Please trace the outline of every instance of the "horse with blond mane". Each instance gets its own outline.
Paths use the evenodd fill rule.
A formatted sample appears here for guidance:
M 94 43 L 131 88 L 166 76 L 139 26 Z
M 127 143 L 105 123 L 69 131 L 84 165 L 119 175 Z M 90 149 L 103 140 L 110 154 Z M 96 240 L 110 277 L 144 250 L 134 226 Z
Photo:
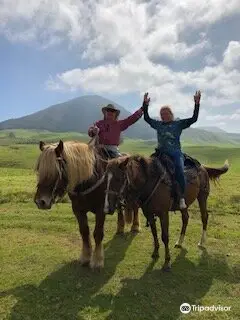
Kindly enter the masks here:
M 70 141 L 62 143 L 61 139 L 58 144 L 45 145 L 45 143 L 41 141 L 39 145 L 41 152 L 37 161 L 36 169 L 38 176 L 38 182 L 34 200 L 39 209 L 50 209 L 58 197 L 63 197 L 67 191 L 72 204 L 72 209 L 79 225 L 79 229 L 83 244 L 80 261 L 82 265 L 90 265 L 92 269 L 101 269 L 104 265 L 104 254 L 102 242 L 104 235 L 104 227 L 105 219 L 104 204 L 106 186 L 105 175 L 105 171 L 107 164 L 107 160 L 103 158 L 103 154 L 99 148 L 95 145 L 95 138 L 87 144 L 79 142 Z M 125 222 L 132 223 L 131 232 L 138 232 L 140 228 L 139 223 L 138 209 L 136 206 L 126 207 L 124 216 L 122 208 L 118 205 L 118 218 L 117 233 L 123 233 Z M 95 241 L 95 249 L 92 254 L 92 249 L 87 214 L 90 211 L 95 214 L 95 228 L 93 233 Z M 113 215 L 114 211 L 109 213 Z

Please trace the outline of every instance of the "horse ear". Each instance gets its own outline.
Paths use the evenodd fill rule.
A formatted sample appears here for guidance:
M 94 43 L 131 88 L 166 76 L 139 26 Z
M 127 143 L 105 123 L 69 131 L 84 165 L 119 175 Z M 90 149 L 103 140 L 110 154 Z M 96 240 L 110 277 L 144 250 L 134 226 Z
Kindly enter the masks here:
M 63 142 L 64 141 L 60 140 L 58 145 L 55 149 L 55 154 L 56 152 L 57 157 L 60 157 L 63 151 L 64 145 L 63 146 Z
M 45 144 L 43 141 L 40 141 L 39 144 L 39 148 L 42 152 L 43 151 Z
M 119 164 L 119 168 L 122 170 L 124 170 L 126 167 L 129 161 L 129 157 L 125 157 L 127 158 L 125 159 Z

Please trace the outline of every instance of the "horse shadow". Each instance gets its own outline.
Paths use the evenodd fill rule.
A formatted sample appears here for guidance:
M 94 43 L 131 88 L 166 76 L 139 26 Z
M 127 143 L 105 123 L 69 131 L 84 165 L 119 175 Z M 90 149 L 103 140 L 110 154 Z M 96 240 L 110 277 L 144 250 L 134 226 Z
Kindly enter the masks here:
M 91 308 L 95 300 L 94 296 L 111 278 L 115 274 L 116 268 L 120 262 L 124 259 L 127 250 L 135 236 L 130 233 L 126 233 L 123 237 L 115 236 L 105 245 L 105 256 L 107 263 L 107 267 L 101 272 L 94 272 L 87 268 L 81 267 L 78 261 L 74 261 L 66 264 L 46 277 L 38 286 L 32 285 L 23 285 L 0 293 L 0 296 L 5 297 L 12 295 L 16 298 L 17 302 L 12 309 L 8 319 L 14 320 L 19 319 L 37 320 L 52 319 L 52 320 L 69 319 L 73 320 L 78 319 L 86 319 L 80 314 L 86 308 Z M 110 303 L 106 302 L 105 308 Z
M 187 251 L 182 249 L 172 265 L 172 271 L 168 273 L 155 269 L 153 270 L 155 262 L 151 262 L 143 275 L 140 279 L 123 279 L 122 284 L 122 288 L 116 297 L 109 295 L 108 299 L 112 301 L 111 312 L 107 318 L 108 320 L 147 319 L 158 319 L 175 320 L 181 317 L 180 307 L 182 303 L 188 303 L 191 305 L 201 305 L 201 301 L 210 289 L 215 278 L 228 283 L 236 283 L 240 280 L 236 277 L 236 272 L 232 271 L 229 267 L 224 256 L 210 256 L 205 249 L 202 251 L 197 264 L 195 264 L 186 257 Z M 99 302 L 107 299 L 106 295 L 98 295 L 95 300 L 99 308 Z M 216 301 L 214 305 L 218 305 L 220 301 Z M 220 304 L 225 305 L 224 300 Z

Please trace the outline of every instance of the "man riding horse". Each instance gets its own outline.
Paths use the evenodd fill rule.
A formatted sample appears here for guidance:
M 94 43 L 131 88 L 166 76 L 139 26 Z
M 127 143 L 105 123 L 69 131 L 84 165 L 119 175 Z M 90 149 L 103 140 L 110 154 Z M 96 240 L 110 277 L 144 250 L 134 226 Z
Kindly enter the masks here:
M 104 210 L 105 204 L 104 200 L 106 185 L 105 177 L 106 167 L 108 163 L 101 154 L 100 150 L 95 147 L 94 139 L 88 143 L 89 144 L 77 141 L 68 141 L 64 142 L 60 140 L 58 144 L 52 144 L 46 145 L 42 140 L 39 144 L 41 152 L 37 162 L 36 169 L 38 176 L 37 190 L 34 196 L 34 201 L 39 209 L 51 209 L 52 205 L 67 192 L 72 203 L 72 210 L 77 219 L 83 244 L 80 260 L 82 265 L 86 265 L 90 264 L 91 268 L 96 269 L 102 268 L 104 264 L 104 252 L 102 243 L 104 235 L 105 214 Z M 89 128 L 89 136 L 92 137 L 99 133 L 99 143 L 104 145 L 111 157 L 117 157 L 121 156 L 118 147 L 120 140 L 120 133 L 140 119 L 143 114 L 142 107 L 129 117 L 123 120 L 117 120 L 120 113 L 113 105 L 108 105 L 102 109 L 104 115 L 104 119 L 96 122 L 95 126 Z M 131 231 L 134 233 L 140 230 L 138 211 L 138 207 L 134 204 L 130 206 L 125 207 L 124 214 L 122 208 L 118 207 L 118 218 L 117 233 L 123 233 L 125 222 L 132 223 Z M 95 242 L 95 249 L 93 250 L 91 245 L 90 232 L 87 215 L 89 211 L 95 214 L 95 226 L 93 234 Z
M 113 105 L 109 104 L 101 109 L 102 110 L 104 117 L 102 120 L 97 121 L 94 125 L 89 128 L 88 133 L 89 137 L 99 136 L 99 145 L 103 145 L 109 158 L 114 158 L 119 157 L 122 155 L 119 150 L 121 132 L 125 131 L 128 127 L 132 125 L 136 122 L 142 117 L 143 113 L 143 107 L 140 108 L 134 113 L 128 117 L 122 120 L 117 120 L 120 114 L 120 110 Z M 146 94 L 143 98 L 146 99 Z M 148 102 L 144 100 L 146 104 Z

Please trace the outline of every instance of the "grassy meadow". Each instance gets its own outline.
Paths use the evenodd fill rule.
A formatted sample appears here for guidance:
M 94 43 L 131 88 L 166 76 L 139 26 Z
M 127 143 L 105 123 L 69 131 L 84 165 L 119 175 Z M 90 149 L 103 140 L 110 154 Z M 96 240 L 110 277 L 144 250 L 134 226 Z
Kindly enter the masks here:
M 146 228 L 144 216 L 140 216 L 142 230 L 140 234 L 132 235 L 127 227 L 124 236 L 115 236 L 117 222 L 116 215 L 107 217 L 104 242 L 105 252 L 105 269 L 100 273 L 94 273 L 78 264 L 81 246 L 77 224 L 71 210 L 71 205 L 66 196 L 63 202 L 56 205 L 49 211 L 39 211 L 32 201 L 36 185 L 34 167 L 39 151 L 37 141 L 41 139 L 47 141 L 55 141 L 61 138 L 66 140 L 74 138 L 85 141 L 85 136 L 62 135 L 22 130 L 16 132 L 14 138 L 0 131 L 0 221 L 1 234 L 0 249 L 0 319 L 44 320 L 107 319 L 133 320 L 158 319 L 239 319 L 240 315 L 239 297 L 240 293 L 240 149 L 227 146 L 201 146 L 183 145 L 184 151 L 209 166 L 221 166 L 227 158 L 230 164 L 229 172 L 221 177 L 219 186 L 211 184 L 211 193 L 209 199 L 209 219 L 206 250 L 200 250 L 197 245 L 201 235 L 201 222 L 198 208 L 195 203 L 190 209 L 190 218 L 183 250 L 175 249 L 174 245 L 181 230 L 181 218 L 179 213 L 170 213 L 170 247 L 172 258 L 172 269 L 170 273 L 164 273 L 160 270 L 164 260 L 164 248 L 160 240 L 160 259 L 153 263 L 151 256 L 153 246 L 150 229 Z M 148 155 L 154 150 L 154 143 L 126 139 L 120 150 L 124 151 Z M 185 315 L 180 312 L 179 307 L 184 302 L 194 305 L 213 306 L 232 306 L 230 311 L 213 311 L 195 312 Z M 90 225 L 93 233 L 94 219 L 93 214 L 89 213 Z M 161 227 L 158 223 L 159 236 Z

